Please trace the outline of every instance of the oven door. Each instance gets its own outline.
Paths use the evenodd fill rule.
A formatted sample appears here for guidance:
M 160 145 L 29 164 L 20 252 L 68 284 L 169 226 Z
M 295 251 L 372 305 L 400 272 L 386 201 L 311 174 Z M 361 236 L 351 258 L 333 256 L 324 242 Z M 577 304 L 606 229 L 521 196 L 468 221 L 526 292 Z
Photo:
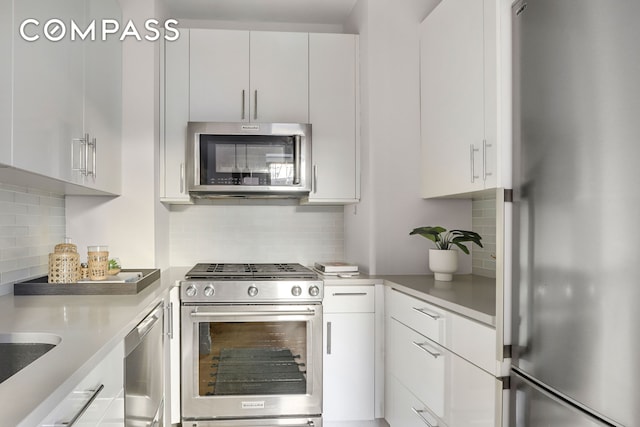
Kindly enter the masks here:
M 184 420 L 204 420 L 209 419 L 307 416 L 321 414 L 322 398 L 322 305 L 192 305 L 184 304 L 182 310 L 182 411 Z

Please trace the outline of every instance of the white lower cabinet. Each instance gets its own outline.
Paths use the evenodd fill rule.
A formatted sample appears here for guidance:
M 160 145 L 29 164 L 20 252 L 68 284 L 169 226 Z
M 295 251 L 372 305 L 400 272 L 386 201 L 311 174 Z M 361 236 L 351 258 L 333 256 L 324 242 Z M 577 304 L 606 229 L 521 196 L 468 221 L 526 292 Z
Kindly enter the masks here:
M 491 351 L 495 355 L 495 334 L 488 333 L 494 329 L 387 287 L 385 295 L 386 316 L 385 320 L 386 338 L 386 387 L 385 416 L 391 427 L 409 427 L 413 426 L 442 427 L 498 427 L 502 425 L 502 382 L 481 365 L 490 365 L 486 359 Z M 464 336 L 477 347 L 474 352 L 469 352 L 469 346 L 460 344 Z
M 331 425 L 331 422 L 365 421 L 374 419 L 374 408 L 375 394 L 374 381 L 375 325 L 374 314 L 375 286 L 341 286 L 325 286 L 325 298 L 323 303 L 324 317 L 323 391 L 323 419 L 326 425 Z
M 123 368 L 124 345 L 122 341 L 104 358 L 92 370 L 56 408 L 40 423 L 38 427 L 50 427 L 68 425 L 72 424 L 76 427 L 124 427 Z

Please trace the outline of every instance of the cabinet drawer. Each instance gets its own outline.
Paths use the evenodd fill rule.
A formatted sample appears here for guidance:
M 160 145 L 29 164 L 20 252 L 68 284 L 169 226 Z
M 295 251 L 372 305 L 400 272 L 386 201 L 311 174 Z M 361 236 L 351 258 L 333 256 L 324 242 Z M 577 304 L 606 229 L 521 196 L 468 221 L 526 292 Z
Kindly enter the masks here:
M 78 417 L 75 425 L 83 427 L 96 426 L 113 403 L 121 394 L 123 387 L 123 363 L 124 347 L 122 342 L 95 366 L 85 378 L 81 380 L 71 393 L 40 423 L 40 427 L 48 427 L 66 424 L 86 407 L 83 414 Z M 118 415 L 122 425 L 124 421 L 124 412 Z M 117 414 L 112 413 L 111 418 L 118 419 Z
M 395 320 L 392 318 L 390 330 L 390 344 L 392 349 L 391 360 L 392 374 L 411 391 L 437 415 L 442 417 L 444 413 L 445 379 L 445 359 L 440 351 L 433 342 Z
M 442 421 L 429 412 L 428 408 L 396 379 L 390 376 L 387 388 L 389 396 L 389 400 L 386 413 L 386 419 L 391 427 L 447 427 Z
M 417 331 L 423 335 L 439 343 L 444 334 L 446 311 L 413 297 L 407 295 L 395 290 L 391 291 L 391 300 L 389 304 L 389 316 Z
M 497 407 L 497 398 L 502 390 L 500 381 L 488 373 L 436 343 L 408 328 L 391 318 L 390 332 L 391 336 L 389 360 L 392 376 L 413 395 L 411 407 L 404 403 L 400 411 L 406 413 L 399 418 L 408 419 L 412 416 L 409 412 L 414 412 L 413 417 L 419 416 L 422 420 L 437 417 L 437 424 L 427 421 L 423 425 L 430 425 L 457 427 L 496 427 L 497 423 L 496 415 L 501 409 Z M 392 423 L 390 427 L 405 427 L 405 423 L 396 425 Z
M 436 342 L 480 367 L 490 373 L 496 373 L 496 332 L 494 328 L 446 310 L 411 296 L 402 293 L 394 289 L 390 294 L 389 311 L 389 317 L 393 318 L 415 330 L 426 337 Z
M 327 286 L 324 288 L 323 311 L 326 313 L 370 313 L 374 312 L 375 304 L 375 286 L 344 286 Z

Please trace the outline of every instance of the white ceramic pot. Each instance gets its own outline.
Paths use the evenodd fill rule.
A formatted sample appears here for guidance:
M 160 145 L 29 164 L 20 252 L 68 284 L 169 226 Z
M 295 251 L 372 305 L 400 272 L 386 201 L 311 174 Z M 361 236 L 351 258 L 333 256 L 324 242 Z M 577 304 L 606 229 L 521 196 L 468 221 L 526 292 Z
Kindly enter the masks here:
M 457 271 L 458 267 L 458 251 L 454 250 L 447 250 L 429 249 L 429 268 L 434 274 L 435 281 L 452 281 L 453 273 Z

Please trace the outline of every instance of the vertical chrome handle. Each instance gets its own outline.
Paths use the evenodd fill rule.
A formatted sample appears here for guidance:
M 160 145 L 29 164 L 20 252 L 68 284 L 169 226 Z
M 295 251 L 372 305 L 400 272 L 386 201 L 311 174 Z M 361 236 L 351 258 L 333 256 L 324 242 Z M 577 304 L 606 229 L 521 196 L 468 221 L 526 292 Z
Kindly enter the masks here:
M 90 143 L 89 134 L 87 133 L 86 132 L 85 136 L 84 155 L 84 170 L 83 174 L 84 176 L 88 176 L 89 174 L 88 170 L 89 158 L 89 147 Z
M 92 169 L 90 173 L 87 174 L 89 174 L 95 179 L 97 176 L 96 166 L 97 164 L 97 139 L 94 137 L 89 145 L 91 146 L 92 150 Z
M 483 181 L 486 181 L 487 177 L 492 175 L 492 173 L 488 172 L 487 171 L 487 149 L 488 147 L 492 147 L 492 145 L 487 143 L 486 139 L 484 140 L 483 141 Z
M 172 340 L 174 336 L 173 312 L 173 302 L 169 302 L 167 306 L 168 329 L 168 331 L 167 335 L 170 340 Z
M 470 165 L 471 183 L 475 183 L 475 179 L 479 179 L 479 176 L 475 175 L 475 152 L 480 150 L 476 148 L 475 149 L 474 144 L 470 144 Z
M 71 144 L 71 170 L 80 172 L 84 177 L 86 174 L 86 163 L 83 164 L 83 162 L 86 162 L 85 151 L 86 153 L 86 147 L 88 140 L 88 134 L 84 134 L 86 135 L 82 138 L 76 138 L 72 139 Z M 79 167 L 75 167 L 75 161 L 76 163 L 74 152 L 74 145 L 76 142 L 80 144 L 80 163 Z
M 313 193 L 315 194 L 317 193 L 318 179 L 318 167 L 319 166 L 315 165 L 313 167 L 313 176 L 312 185 Z
M 184 163 L 180 163 L 180 193 L 183 194 L 185 193 L 185 167 Z
M 302 147 L 301 140 L 301 135 L 294 135 L 294 170 L 293 185 L 299 185 L 301 180 L 300 175 L 301 177 L 301 163 L 302 155 L 301 151 Z
M 332 332 L 332 322 L 327 322 L 327 345 L 326 349 L 327 351 L 327 355 L 330 355 L 332 351 L 332 338 L 331 340 Z
M 245 120 L 245 90 L 243 89 L 241 94 L 242 98 L 241 103 L 242 108 L 241 115 L 241 120 Z
M 411 409 L 421 420 L 421 421 L 429 427 L 438 427 L 438 421 L 434 418 L 425 410 L 419 410 L 415 408 L 412 405 Z M 427 419 L 427 414 L 431 419 L 431 420 Z
M 256 89 L 254 92 L 254 120 L 257 120 L 258 118 L 258 92 Z

